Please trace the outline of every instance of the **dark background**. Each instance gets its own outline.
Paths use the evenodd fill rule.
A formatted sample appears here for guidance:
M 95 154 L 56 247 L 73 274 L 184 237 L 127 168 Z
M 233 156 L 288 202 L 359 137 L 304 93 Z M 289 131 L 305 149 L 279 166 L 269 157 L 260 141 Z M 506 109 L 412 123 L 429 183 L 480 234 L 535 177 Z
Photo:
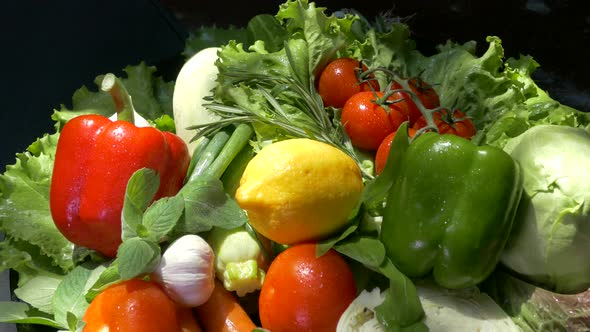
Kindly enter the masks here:
M 0 172 L 4 172 L 4 165 L 15 163 L 15 153 L 23 151 L 29 144 L 46 132 L 53 132 L 52 112 L 62 104 L 68 104 L 74 91 L 83 85 L 91 85 L 95 76 L 108 72 L 118 73 L 127 65 L 145 61 L 158 67 L 167 79 L 172 79 L 182 64 L 180 54 L 189 31 L 200 25 L 244 26 L 252 16 L 262 13 L 275 14 L 281 1 L 116 0 L 64 0 L 48 2 L 36 0 L 21 0 L 3 3 L 0 13 L 0 51 L 3 68 L 0 83 L 1 99 L 0 108 Z M 424 0 L 402 1 L 318 1 L 317 5 L 331 9 L 355 8 L 369 17 L 390 9 L 394 15 L 405 17 L 421 50 L 426 53 L 432 52 L 435 45 L 450 39 L 460 42 L 475 40 L 484 47 L 486 35 L 498 35 L 503 41 L 507 56 L 516 56 L 520 53 L 533 55 L 542 66 L 535 76 L 541 86 L 562 102 L 582 110 L 590 111 L 590 19 L 583 1 L 432 1 Z

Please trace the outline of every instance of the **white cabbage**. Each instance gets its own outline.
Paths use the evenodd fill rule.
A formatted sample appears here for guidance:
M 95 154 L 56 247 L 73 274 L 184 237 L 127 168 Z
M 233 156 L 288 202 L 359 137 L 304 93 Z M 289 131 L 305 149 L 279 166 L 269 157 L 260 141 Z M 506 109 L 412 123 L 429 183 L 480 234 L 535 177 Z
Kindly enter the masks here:
M 431 332 L 453 332 L 457 331 L 470 332 L 519 332 L 520 330 L 508 315 L 487 294 L 480 292 L 478 288 L 474 287 L 458 290 L 449 290 L 428 282 L 420 282 L 415 285 L 425 313 L 425 323 Z M 363 291 L 349 306 L 340 318 L 337 328 L 337 332 L 377 332 L 386 330 L 378 321 L 374 311 L 375 307 L 383 302 L 384 296 L 376 287 L 371 292 Z
M 511 236 L 505 248 L 501 262 L 509 268 L 531 281 L 548 289 L 561 293 L 574 293 L 588 289 L 590 283 L 590 133 L 583 129 L 552 125 L 541 125 L 532 128 L 507 143 L 505 150 L 521 165 L 524 178 L 524 191 Z

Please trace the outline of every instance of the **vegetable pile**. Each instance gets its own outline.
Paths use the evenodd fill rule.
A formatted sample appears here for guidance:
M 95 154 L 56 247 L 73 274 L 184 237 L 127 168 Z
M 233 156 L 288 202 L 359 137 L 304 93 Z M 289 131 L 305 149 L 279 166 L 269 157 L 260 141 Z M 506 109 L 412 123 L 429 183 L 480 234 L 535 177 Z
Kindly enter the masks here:
M 590 198 L 590 115 L 554 101 L 530 77 L 538 65 L 531 56 L 505 59 L 500 37 L 487 37 L 488 49 L 478 56 L 474 41 L 441 44 L 434 55 L 423 55 L 410 37 L 410 27 L 386 13 L 371 21 L 351 9 L 330 14 L 310 1 L 287 0 L 274 15 L 256 15 L 244 29 L 230 29 L 208 49 L 196 35 L 187 40 L 186 61 L 175 82 L 165 82 L 156 75 L 156 68 L 142 64 L 125 68 L 126 76 L 99 75 L 97 92 L 84 87 L 74 93 L 71 109 L 54 110 L 55 132 L 36 140 L 0 177 L 0 230 L 6 237 L 0 244 L 0 270 L 12 270 L 14 302 L 0 302 L 0 322 L 47 326 L 62 331 L 255 331 L 454 331 L 590 331 L 590 210 L 585 202 Z

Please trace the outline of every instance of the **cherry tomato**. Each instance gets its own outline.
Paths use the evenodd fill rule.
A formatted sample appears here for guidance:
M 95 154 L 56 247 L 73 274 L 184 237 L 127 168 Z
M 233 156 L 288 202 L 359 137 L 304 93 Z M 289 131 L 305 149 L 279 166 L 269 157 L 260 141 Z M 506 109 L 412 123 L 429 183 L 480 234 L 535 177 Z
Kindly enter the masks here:
M 433 113 L 433 119 L 438 129 L 440 134 L 451 134 L 470 139 L 476 134 L 476 128 L 472 121 L 460 110 L 454 110 L 452 118 L 448 119 L 448 114 L 446 109 Z M 419 129 L 426 126 L 426 121 L 423 116 L 416 121 L 413 127 L 415 129 Z
M 411 90 L 419 99 L 425 108 L 429 109 L 433 109 L 440 106 L 440 99 L 434 88 L 419 78 L 413 78 L 408 80 L 408 84 Z M 389 100 L 400 100 L 397 102 L 392 104 L 390 108 L 395 109 L 408 116 L 410 125 L 413 125 L 422 114 L 410 95 L 406 92 L 395 92 Z M 391 88 L 392 90 L 403 89 L 402 85 L 398 82 L 394 82 Z
M 360 83 L 358 76 L 361 72 L 360 61 L 350 58 L 339 58 L 330 62 L 321 72 L 318 81 L 318 92 L 322 98 L 325 106 L 332 106 L 338 108 L 342 108 L 347 100 L 356 93 L 363 91 L 371 91 L 371 85 L 375 91 L 379 91 L 379 85 L 376 80 L 372 80 Z M 367 67 L 363 64 L 362 71 L 366 71 Z M 374 74 L 369 76 L 374 79 Z
M 382 97 L 383 93 L 379 92 L 375 93 L 366 91 L 358 93 L 349 98 L 342 110 L 341 117 L 341 122 L 353 145 L 360 148 L 370 150 L 376 150 L 386 136 L 397 129 L 394 125 L 387 111 L 382 106 L 375 104 L 375 100 Z
M 83 318 L 86 323 L 83 331 L 88 332 L 101 331 L 106 328 L 111 331 L 130 332 L 159 332 L 163 331 L 180 332 L 193 332 L 199 330 L 194 316 L 182 312 L 183 308 L 179 308 L 165 293 L 157 283 L 138 279 L 131 279 L 112 285 L 99 294 L 90 304 Z
M 259 311 L 262 327 L 274 332 L 285 331 L 335 331 L 340 316 L 354 299 L 357 292 L 352 272 L 348 265 L 339 253 L 332 249 L 320 257 L 316 257 L 316 245 L 311 243 L 293 245 L 279 254 L 271 264 L 265 278 L 259 297 Z
M 388 112 L 389 117 L 394 129 L 394 131 L 398 131 L 397 130 L 402 123 L 406 121 L 409 121 L 409 118 L 398 110 L 390 108 L 389 113 Z
M 381 174 L 381 173 L 385 166 L 388 158 L 392 142 L 396 135 L 397 131 L 395 131 L 387 136 L 382 142 L 379 147 L 376 154 L 375 159 L 375 170 L 377 174 Z M 417 131 L 413 128 L 408 128 L 408 135 L 413 138 Z

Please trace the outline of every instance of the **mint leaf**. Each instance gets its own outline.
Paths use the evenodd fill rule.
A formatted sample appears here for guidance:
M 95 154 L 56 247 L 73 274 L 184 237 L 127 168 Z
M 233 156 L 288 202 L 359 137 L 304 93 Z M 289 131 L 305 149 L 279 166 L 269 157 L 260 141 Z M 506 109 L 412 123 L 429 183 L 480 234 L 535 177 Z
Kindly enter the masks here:
M 142 222 L 146 230 L 146 234 L 148 239 L 156 242 L 160 242 L 175 226 L 181 217 L 184 210 L 184 200 L 182 196 L 178 195 L 176 196 L 163 198 L 155 202 L 147 209 L 143 217 L 143 221 Z
M 179 194 L 183 197 L 185 206 L 183 216 L 175 228 L 175 233 L 182 234 L 194 234 L 210 230 L 214 226 L 229 229 L 238 227 L 247 222 L 247 217 L 245 213 L 239 206 L 225 191 L 221 180 L 211 176 L 202 175 L 198 178 L 189 182 L 180 190 Z
M 155 267 L 158 263 L 160 258 L 161 250 L 158 244 L 141 238 L 130 238 L 129 240 L 123 241 L 118 250 L 117 257 L 118 269 L 121 279 L 130 279 L 145 273 L 152 272 Z
M 154 170 L 146 168 L 142 168 L 133 173 L 127 184 L 122 212 L 122 239 L 124 240 L 138 236 L 138 233 L 143 231 L 142 222 L 143 213 L 152 201 L 159 187 L 160 183 L 159 177 Z
M 87 302 L 89 303 L 101 292 L 105 289 L 112 284 L 117 282 L 121 280 L 119 273 L 118 264 L 117 259 L 109 265 L 105 267 L 96 280 L 93 285 L 91 285 L 86 293 L 85 297 Z

